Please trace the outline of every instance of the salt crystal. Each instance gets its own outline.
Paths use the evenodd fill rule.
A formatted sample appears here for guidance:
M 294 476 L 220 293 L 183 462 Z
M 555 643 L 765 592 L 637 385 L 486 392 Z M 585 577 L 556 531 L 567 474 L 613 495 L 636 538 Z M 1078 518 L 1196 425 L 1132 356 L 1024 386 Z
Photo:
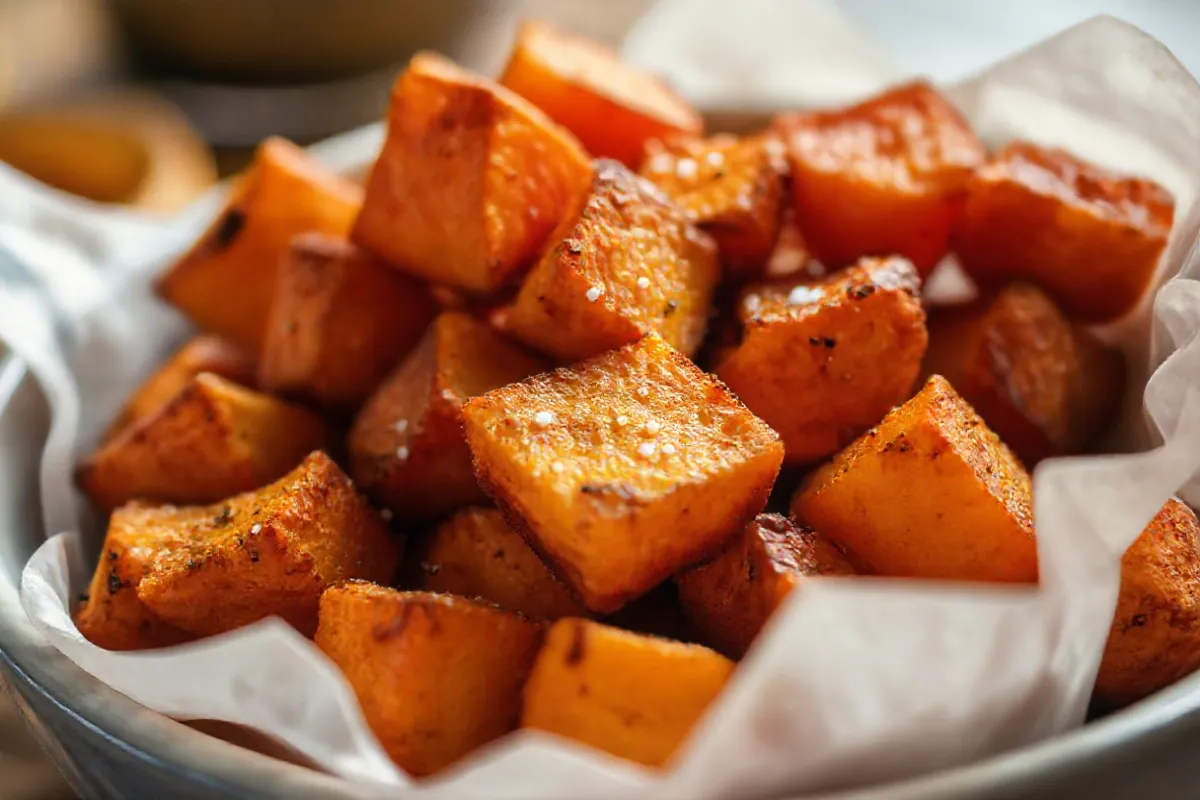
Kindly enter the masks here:
M 698 170 L 698 166 L 694 159 L 687 158 L 679 160 L 676 166 L 676 173 L 679 178 L 686 179 L 694 178 L 697 174 Z
M 602 294 L 602 290 L 598 287 L 594 286 L 588 289 L 585 296 L 588 301 L 593 303 L 597 301 Z
M 553 412 L 547 411 L 538 411 L 534 417 L 534 423 L 539 427 L 546 427 L 552 424 L 555 420 L 555 416 Z
M 720 168 L 725 162 L 724 156 L 721 152 L 713 151 L 706 156 L 706 160 L 713 168 Z
M 408 446 L 399 446 L 396 451 L 396 456 L 398 460 L 402 461 L 406 461 L 410 455 Z
M 655 420 L 651 420 L 646 424 L 645 429 L 648 433 L 653 434 L 658 433 L 661 427 L 660 423 Z
M 664 455 L 673 455 L 676 451 L 675 445 L 667 443 L 662 446 L 661 451 Z
M 655 444 L 651 442 L 645 442 L 640 444 L 637 451 L 640 455 L 647 458 L 653 455 L 656 449 Z
M 555 474 L 560 474 L 564 471 L 564 467 L 562 463 L 558 461 L 556 461 L 551 464 L 550 470 Z
M 796 305 L 806 305 L 818 302 L 824 295 L 824 291 L 818 287 L 810 287 L 801 285 L 794 288 L 789 294 L 787 300 L 789 304 Z
M 642 289 L 646 289 L 650 287 L 651 283 L 648 277 L 642 276 L 637 279 L 636 283 L 638 287 Z
M 401 419 L 394 423 L 393 427 L 396 432 L 397 433 L 402 435 L 405 434 L 408 428 L 408 420 L 404 419 Z
M 254 524 L 250 529 L 250 535 L 256 535 L 261 532 L 262 528 L 262 524 Z

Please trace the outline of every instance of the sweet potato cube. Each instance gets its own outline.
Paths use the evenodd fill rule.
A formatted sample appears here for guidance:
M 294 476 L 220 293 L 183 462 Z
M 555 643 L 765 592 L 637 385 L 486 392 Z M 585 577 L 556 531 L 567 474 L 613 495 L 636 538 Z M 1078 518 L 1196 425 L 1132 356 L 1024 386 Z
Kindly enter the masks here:
M 420 344 L 392 373 L 358 413 L 349 437 L 351 472 L 358 483 L 380 504 L 406 518 L 430 519 L 457 508 L 487 500 L 473 474 L 471 457 L 462 433 L 462 405 L 467 399 L 541 371 L 548 366 L 493 330 L 485 323 L 461 312 L 445 312 L 433 322 Z
M 210 373 L 201 373 L 190 380 L 181 391 L 157 411 L 126 427 L 81 463 L 76 476 L 79 485 L 102 511 L 110 511 L 129 500 L 140 499 L 166 503 L 193 504 L 207 503 L 269 483 L 295 467 L 309 452 L 326 444 L 326 426 L 319 414 L 238 385 Z
M 1200 667 L 1200 526 L 1194 513 L 1180 501 L 1172 497 L 1123 556 L 1121 568 L 1121 584 L 1114 619 L 1097 676 L 1094 697 L 1103 707 L 1125 706 L 1170 685 Z
M 1030 469 L 1042 458 L 1080 453 L 1109 422 L 1120 405 L 1124 380 L 1124 361 L 1119 351 L 1106 346 L 1085 329 L 1070 322 L 1042 289 L 1017 282 L 964 306 L 934 310 L 929 320 L 930 342 L 925 368 L 928 374 L 942 374 Z
M 699 134 L 704 126 L 698 113 L 656 76 L 624 62 L 612 50 L 594 41 L 562 32 L 540 21 L 528 21 L 519 29 L 513 51 L 499 82 L 524 97 L 573 133 L 594 156 L 614 159 L 636 169 L 646 140 L 676 133 Z
M 792 173 L 794 200 L 805 237 L 816 258 L 829 267 L 843 266 L 863 256 L 903 255 L 911 260 L 924 278 L 947 252 L 951 229 L 960 210 L 971 171 L 985 160 L 985 149 L 956 110 L 929 84 L 917 82 L 900 86 L 850 108 L 784 116 L 775 123 L 787 142 Z
M 255 380 L 256 364 L 253 354 L 246 349 L 218 337 L 201 334 L 188 341 L 134 391 L 105 433 L 104 441 L 108 441 L 129 425 L 154 413 L 179 393 L 194 377 L 203 372 L 212 373 L 235 383 L 252 387 Z
M 1015 457 L 942 376 L 932 376 L 918 395 L 887 415 L 882 422 L 809 476 L 792 501 L 795 516 L 844 549 L 855 564 L 883 576 L 1021 583 L 1037 581 L 1037 556 L 1032 519 L 1031 479 Z
M 356 410 L 393 368 L 415 346 L 438 311 L 431 293 L 421 284 L 401 274 L 346 241 L 321 234 L 305 234 L 294 239 L 281 264 L 277 289 L 258 373 L 259 384 L 265 389 L 343 412 Z
M 354 488 L 349 479 L 329 457 L 320 451 L 311 454 L 301 465 L 275 483 L 204 508 L 172 507 L 144 508 L 134 523 L 178 538 L 179 543 L 162 549 L 137 587 L 138 598 L 158 617 L 192 634 L 203 636 L 229 631 L 275 614 L 310 636 L 316 627 L 319 597 L 326 588 L 352 578 L 386 582 L 394 577 L 401 550 L 377 511 Z
M 725 686 L 735 667 L 732 661 L 705 647 L 641 635 L 581 619 L 561 619 L 551 627 L 525 687 L 520 725 L 567 737 L 617 756 L 654 767 L 666 764 Z
M 193 525 L 203 524 L 212 518 L 207 508 L 194 508 L 178 513 L 179 526 L 161 525 L 162 510 L 135 502 L 121 507 L 111 516 L 101 553 L 86 598 L 75 614 L 75 621 L 80 633 L 95 645 L 110 650 L 143 650 L 179 644 L 194 637 L 165 622 L 152 612 L 137 596 L 137 587 L 158 554 L 185 544 L 187 530 Z
M 353 241 L 404 271 L 429 280 L 478 293 L 488 293 L 514 277 L 534 259 L 563 213 L 586 188 L 590 173 L 588 157 L 576 139 L 519 96 L 436 55 L 422 52 L 414 57 L 393 88 L 386 141 L 368 179 L 364 204 L 353 230 Z
M 493 508 L 472 507 L 458 511 L 423 539 L 421 548 L 410 561 L 415 575 L 414 586 L 423 590 L 479 598 L 534 619 L 556 619 L 569 616 L 586 616 L 587 611 L 553 575 L 515 529 L 510 526 L 500 511 Z
M 1022 278 L 1038 283 L 1073 317 L 1093 324 L 1113 320 L 1133 309 L 1151 284 L 1161 254 L 1168 239 L 1174 215 L 1174 200 L 1164 188 L 1150 180 L 1121 176 L 1056 149 L 1016 141 L 995 154 L 970 180 L 964 212 L 954 234 L 954 248 L 967 273 L 984 285 Z
M 432 774 L 514 728 L 520 711 L 520 694 L 542 638 L 540 625 L 483 603 L 448 595 L 420 592 L 401 592 L 357 581 L 327 590 L 321 598 L 316 644 L 341 668 L 358 697 L 367 722 L 393 760 L 414 777 Z
M 580 363 L 490 392 L 467 403 L 463 411 L 466 434 L 481 484 L 516 524 L 522 525 L 531 544 L 592 611 L 608 614 L 683 568 L 704 558 L 762 509 L 781 464 L 783 447 L 776 435 L 723 386 L 653 334 L 636 343 Z
M 354 183 L 327 171 L 291 142 L 272 137 L 260 145 L 252 165 L 234 190 L 227 207 L 198 242 L 157 281 L 158 292 L 199 326 L 259 352 L 266 331 L 267 319 L 276 285 L 278 265 L 293 235 L 310 230 L 346 236 L 361 204 L 362 192 Z
M 757 284 L 744 290 L 739 308 L 742 324 L 742 341 L 716 364 L 716 374 L 758 415 L 782 435 L 788 463 L 809 463 L 836 452 L 880 420 L 894 406 L 909 397 L 918 376 L 927 341 L 925 318 L 919 298 L 920 281 L 911 263 L 899 258 L 869 259 L 820 281 L 805 280 Z
M 599 161 L 592 189 L 552 236 L 554 243 L 529 274 L 507 316 L 507 328 L 516 338 L 564 362 L 577 361 L 634 341 L 651 332 L 657 332 L 672 346 L 689 356 L 697 349 L 705 333 L 713 292 L 720 274 L 714 243 L 689 221 L 686 214 L 648 182 L 614 161 Z
M 775 150 L 781 147 L 779 139 L 769 134 L 743 138 L 723 134 L 708 139 L 677 137 L 666 140 L 650 140 L 639 173 L 657 185 L 686 212 L 690 220 L 712 236 L 716 242 L 723 267 L 728 275 L 738 279 L 752 278 L 762 274 L 773 252 L 781 229 L 784 183 Z
M 742 656 L 779 605 L 809 576 L 853 576 L 856 571 L 843 553 L 826 539 L 778 514 L 762 514 L 749 524 L 714 559 L 678 574 L 675 580 L 685 612 L 706 643 L 734 659 Z

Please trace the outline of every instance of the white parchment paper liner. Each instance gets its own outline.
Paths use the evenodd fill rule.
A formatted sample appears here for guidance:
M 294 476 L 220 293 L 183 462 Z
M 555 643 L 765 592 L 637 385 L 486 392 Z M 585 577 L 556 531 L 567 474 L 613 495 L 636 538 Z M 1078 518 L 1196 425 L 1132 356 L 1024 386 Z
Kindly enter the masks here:
M 1120 555 L 1165 501 L 1196 475 L 1200 462 L 1200 258 L 1195 251 L 1200 215 L 1194 203 L 1200 179 L 1200 88 L 1159 44 L 1135 29 L 1102 17 L 1058 36 L 948 91 L 992 145 L 1015 136 L 1064 146 L 1089 159 L 1154 177 L 1179 198 L 1177 223 L 1161 272 L 1166 285 L 1134 318 L 1105 332 L 1138 361 L 1131 366 L 1157 448 L 1132 455 L 1065 459 L 1043 463 L 1035 473 L 1035 506 L 1042 580 L 1038 590 L 875 580 L 807 583 L 780 611 L 669 771 L 662 776 L 550 737 L 518 734 L 495 743 L 438 778 L 413 786 L 388 760 L 366 727 L 345 683 L 309 642 L 275 620 L 177 649 L 141 654 L 106 653 L 80 638 L 67 609 L 87 580 L 77 534 L 54 535 L 34 556 L 23 575 L 22 603 L 41 632 L 79 666 L 144 705 L 181 718 L 216 718 L 253 726 L 279 737 L 334 773 L 359 780 L 362 796 L 485 797 L 747 797 L 765 791 L 808 791 L 867 783 L 949 767 L 1058 733 L 1081 723 L 1115 602 Z M 75 453 L 88 447 L 126 394 L 186 332 L 181 321 L 151 298 L 147 285 L 164 261 L 195 237 L 220 204 L 216 193 L 176 220 L 150 220 L 73 203 L 4 169 L 0 181 L 0 336 L 23 358 L 49 397 L 54 420 L 41 471 L 47 534 L 79 529 L 82 510 L 69 479 Z M 318 155 L 342 171 L 360 171 L 376 152 L 381 132 L 375 126 L 317 147 Z M 646 24 L 708 31 L 704 59 L 719 66 L 724 38 L 710 32 L 716 20 L 669 1 Z M 1146 439 L 1142 414 L 1130 414 L 1121 426 L 1124 442 Z M 652 50 L 653 30 L 641 29 L 633 37 L 635 59 Z M 798 87 L 796 98 L 822 96 L 818 88 Z M 673 70 L 687 70 L 688 55 L 680 53 Z

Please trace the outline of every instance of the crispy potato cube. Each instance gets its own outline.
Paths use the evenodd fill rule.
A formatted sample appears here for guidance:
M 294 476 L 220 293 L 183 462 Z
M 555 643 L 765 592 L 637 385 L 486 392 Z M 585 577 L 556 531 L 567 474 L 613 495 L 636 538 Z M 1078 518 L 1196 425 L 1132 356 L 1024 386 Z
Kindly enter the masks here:
M 725 685 L 736 666 L 730 660 L 702 646 L 646 636 L 581 619 L 562 619 L 550 627 L 525 688 L 520 725 L 563 736 L 618 756 L 653 767 L 666 764 Z
M 954 235 L 954 249 L 967 272 L 980 283 L 988 284 L 1024 278 L 1042 285 L 1071 316 L 1093 324 L 1113 320 L 1134 308 L 1151 283 L 1161 254 L 1168 239 L 1174 215 L 1174 200 L 1164 188 L 1150 180 L 1120 176 L 1059 150 L 1016 141 L 995 154 L 970 180 L 965 208 Z
M 393 87 L 386 141 L 368 179 L 364 204 L 351 235 L 355 243 L 389 261 L 394 267 L 429 280 L 478 293 L 489 293 L 513 277 L 534 259 L 563 213 L 586 188 L 590 174 L 589 158 L 575 138 L 517 95 L 432 53 L 417 54 Z
M 903 255 L 911 260 L 924 278 L 947 252 L 952 226 L 958 214 L 972 170 L 985 160 L 985 149 L 956 110 L 928 83 L 916 82 L 896 87 L 876 97 L 846 109 L 784 116 L 775 123 L 788 145 L 795 203 L 806 241 L 817 259 L 829 267 L 843 266 L 863 256 Z
M 487 499 L 475 478 L 462 430 L 462 404 L 470 398 L 544 370 L 547 365 L 491 329 L 486 323 L 461 312 L 445 312 L 435 320 L 419 345 L 393 372 L 359 412 L 349 437 L 352 476 L 377 502 L 404 517 L 426 519 Z
M 197 243 L 157 280 L 158 293 L 203 329 L 222 335 L 258 353 L 266 331 L 267 319 L 275 289 L 279 263 L 293 235 L 310 230 L 336 235 L 346 235 L 362 202 L 362 190 L 352 182 L 326 171 L 303 151 L 287 140 L 271 137 L 259 147 L 253 163 L 234 190 L 227 207 Z
M 1119 409 L 1124 381 L 1124 362 L 1119 350 L 1107 347 L 1084 328 L 1070 323 L 1051 299 L 1036 286 L 1018 283 L 1009 285 L 968 305 L 934 310 L 929 320 L 930 344 L 925 363 L 926 374 L 942 374 L 1030 469 L 1042 458 L 1082 452 Z
M 619 160 L 631 168 L 637 168 L 646 140 L 676 133 L 699 134 L 703 126 L 700 115 L 655 75 L 621 61 L 615 52 L 597 42 L 562 32 L 540 21 L 526 21 L 519 30 L 513 51 L 499 82 L 544 110 L 551 118 L 575 134 L 593 156 Z
M 269 483 L 295 467 L 310 451 L 327 443 L 326 425 L 319 414 L 245 388 L 208 372 L 193 377 L 175 397 L 150 415 L 122 430 L 81 463 L 77 472 L 77 483 L 99 508 L 107 513 L 127 501 L 141 499 L 165 503 L 194 504 L 207 503 Z
M 241 347 L 218 337 L 201 334 L 188 341 L 174 354 L 132 394 L 105 433 L 103 441 L 108 441 L 128 426 L 154 413 L 179 393 L 199 373 L 208 372 L 244 386 L 253 387 L 255 380 L 256 364 L 253 354 Z
M 649 590 L 681 568 L 703 559 L 763 508 L 784 454 L 779 437 L 720 384 L 653 334 L 630 346 L 475 397 L 463 409 L 465 429 L 480 483 L 514 521 L 524 527 L 529 541 L 593 612 L 608 613 Z
M 415 777 L 434 773 L 515 727 L 520 708 L 521 691 L 541 641 L 541 626 L 516 615 L 482 603 L 448 595 L 422 592 L 402 592 L 356 581 L 327 590 L 321 598 L 316 644 L 341 668 L 358 697 L 368 723 L 393 761 Z
M 1108 707 L 1123 706 L 1143 698 L 1171 684 L 1200 667 L 1200 525 L 1193 511 L 1172 497 L 1125 553 L 1121 567 L 1121 582 L 1115 615 L 1098 673 L 1094 693 L 1095 700 Z
M 714 242 L 688 221 L 687 216 L 654 186 L 614 161 L 599 161 L 591 191 L 552 236 L 554 243 L 527 277 L 508 315 L 506 327 L 516 338 L 564 362 L 580 360 L 637 340 L 650 331 L 658 333 L 672 346 L 689 356 L 699 347 L 705 333 L 713 292 L 720 273 Z
M 161 549 L 137 587 L 138 598 L 159 618 L 201 637 L 231 630 L 275 614 L 310 636 L 316 627 L 319 597 L 326 588 L 355 577 L 385 583 L 393 578 L 402 552 L 377 511 L 357 492 L 348 477 L 325 453 L 318 451 L 308 456 L 298 467 L 273 484 L 204 508 L 172 507 L 144 508 L 133 522 L 160 537 L 175 536 L 179 541 Z
M 676 575 L 675 581 L 685 612 L 706 643 L 732 658 L 741 658 L 777 608 L 793 590 L 811 576 L 853 576 L 856 571 L 843 553 L 826 539 L 778 514 L 762 514 L 744 528 L 716 558 Z
M 820 281 L 807 280 L 757 284 L 745 290 L 741 299 L 742 341 L 716 364 L 716 373 L 748 407 L 782 435 L 788 463 L 809 463 L 836 452 L 880 420 L 894 406 L 908 398 L 918 375 L 928 339 L 919 294 L 920 281 L 912 264 L 901 258 L 869 259 Z
M 162 510 L 135 502 L 122 507 L 111 515 L 103 547 L 86 598 L 75 614 L 75 622 L 81 634 L 95 645 L 110 650 L 143 650 L 179 644 L 194 637 L 165 622 L 152 612 L 137 596 L 137 587 L 159 553 L 186 544 L 186 531 L 193 525 L 203 524 L 212 518 L 207 508 L 193 508 L 178 514 L 180 524 L 174 527 L 158 525 Z
M 344 240 L 316 233 L 295 237 L 280 266 L 279 280 L 258 372 L 259 383 L 264 389 L 311 402 L 341 412 L 356 410 L 401 359 L 415 346 L 437 312 L 437 305 L 426 287 L 390 268 Z
M 723 267 L 729 276 L 740 279 L 752 278 L 762 274 L 775 248 L 781 228 L 784 187 L 783 176 L 773 150 L 782 146 L 777 136 L 765 135 L 743 138 L 722 134 L 706 140 L 695 137 L 678 137 L 667 140 L 650 140 L 639 173 L 657 185 L 688 214 L 688 218 L 715 239 Z
M 587 616 L 587 611 L 566 586 L 558 581 L 516 530 L 509 525 L 500 511 L 493 508 L 471 507 L 458 511 L 423 539 L 421 548 L 409 563 L 414 565 L 414 586 L 425 591 L 449 593 L 467 597 L 477 597 L 531 618 L 551 620 L 569 616 Z
M 882 422 L 808 477 L 792 501 L 795 516 L 843 548 L 855 564 L 882 576 L 1005 582 L 1036 582 L 1038 573 L 1032 517 L 1031 479 L 1015 457 L 943 377 L 933 375 L 916 397 L 890 412 Z

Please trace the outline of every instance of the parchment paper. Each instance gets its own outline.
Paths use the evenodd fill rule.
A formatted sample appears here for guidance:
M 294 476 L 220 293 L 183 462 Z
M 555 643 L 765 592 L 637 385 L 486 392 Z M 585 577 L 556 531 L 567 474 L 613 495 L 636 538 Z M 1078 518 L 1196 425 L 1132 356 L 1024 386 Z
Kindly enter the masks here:
M 1135 359 L 1132 411 L 1120 426 L 1121 442 L 1157 442 L 1157 448 L 1128 455 L 1064 459 L 1043 463 L 1033 476 L 1042 585 L 1033 590 L 877 580 L 806 583 L 780 611 L 667 773 L 657 774 L 547 736 L 513 735 L 487 748 L 441 777 L 414 786 L 390 764 L 367 729 L 345 683 L 309 642 L 275 621 L 176 649 L 143 654 L 109 654 L 82 640 L 68 617 L 68 603 L 87 581 L 77 534 L 52 536 L 25 568 L 21 601 L 40 630 L 72 660 L 113 687 L 151 708 L 182 718 L 219 718 L 260 728 L 283 739 L 334 773 L 356 780 L 362 797 L 748 797 L 774 791 L 811 791 L 869 783 L 958 765 L 1080 725 L 1116 600 L 1120 555 L 1165 501 L 1186 484 L 1195 503 L 1200 459 L 1200 256 L 1194 251 L 1200 226 L 1200 88 L 1155 40 L 1114 20 L 1101 18 L 1079 26 L 948 90 L 989 144 L 1017 136 L 1068 147 L 1082 156 L 1162 181 L 1178 198 L 1177 224 L 1160 272 L 1165 286 L 1133 318 L 1104 331 Z M 198 233 L 220 204 L 215 194 L 177 220 L 145 220 L 70 202 L 8 171 L 1 171 L 0 193 L 0 336 L 25 360 L 51 400 L 54 422 L 41 470 L 48 534 L 78 530 L 84 523 L 69 477 L 74 455 L 87 449 L 126 394 L 186 332 L 182 322 L 150 297 L 146 284 L 163 262 Z M 679 78 L 702 59 L 710 76 L 724 63 L 748 64 L 746 47 L 723 34 L 721 15 L 690 12 L 690 2 L 662 2 L 629 40 L 632 58 L 671 58 L 659 65 Z M 780 49 L 867 52 L 870 48 L 822 2 L 787 3 L 788 36 L 763 36 L 763 63 L 788 63 Z M 853 84 L 866 93 L 894 76 L 859 69 L 843 81 L 793 68 L 788 83 L 765 93 L 778 102 L 831 96 Z M 363 169 L 377 149 L 381 132 L 377 126 L 325 144 L 318 155 L 345 172 Z M 702 37 L 703 49 L 651 45 L 656 41 L 686 42 L 688 31 Z M 771 2 L 746 3 L 769 32 Z M 743 65 L 738 78 L 748 88 L 760 77 Z M 797 6 L 823 22 L 806 29 Z M 743 91 L 733 80 L 722 97 Z

